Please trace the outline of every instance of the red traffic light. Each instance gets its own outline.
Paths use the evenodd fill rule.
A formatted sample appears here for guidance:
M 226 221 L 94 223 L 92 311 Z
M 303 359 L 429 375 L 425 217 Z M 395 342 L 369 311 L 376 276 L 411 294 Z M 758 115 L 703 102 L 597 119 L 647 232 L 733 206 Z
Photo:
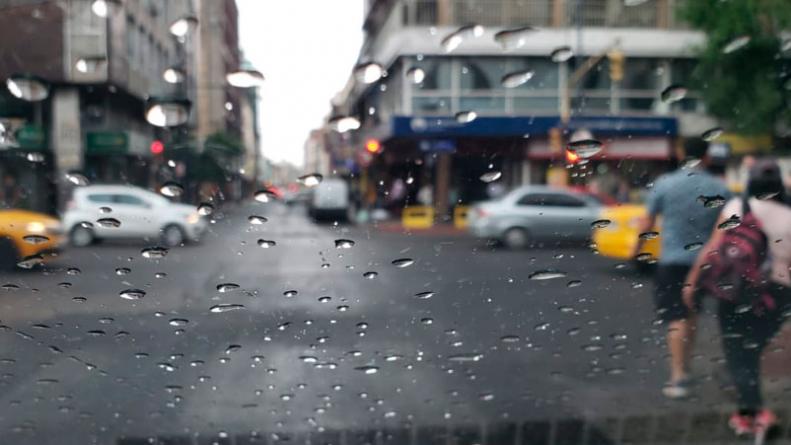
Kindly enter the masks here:
M 150 146 L 150 150 L 153 155 L 158 155 L 163 153 L 164 151 L 164 145 L 161 141 L 157 140 L 153 140 Z
M 370 140 L 366 141 L 365 147 L 367 152 L 374 154 L 374 153 L 378 153 L 381 149 L 381 145 L 379 141 L 375 139 L 368 139 Z

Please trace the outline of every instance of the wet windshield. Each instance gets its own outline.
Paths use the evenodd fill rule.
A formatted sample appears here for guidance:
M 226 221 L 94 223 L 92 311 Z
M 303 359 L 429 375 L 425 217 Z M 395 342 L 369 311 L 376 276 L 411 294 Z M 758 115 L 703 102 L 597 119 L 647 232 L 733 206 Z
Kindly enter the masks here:
M 791 175 L 791 4 L 782 0 L 0 0 L 0 388 L 0 442 L 11 444 L 425 444 L 450 445 L 788 442 L 791 348 L 791 206 L 786 190 Z

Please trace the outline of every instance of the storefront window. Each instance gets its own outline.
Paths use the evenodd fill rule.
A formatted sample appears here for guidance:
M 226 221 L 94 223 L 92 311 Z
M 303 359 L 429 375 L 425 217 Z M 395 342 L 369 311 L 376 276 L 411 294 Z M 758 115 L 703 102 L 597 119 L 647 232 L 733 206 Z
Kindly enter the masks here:
M 415 114 L 446 114 L 450 112 L 450 97 L 413 97 L 413 107 Z
M 462 97 L 459 104 L 460 110 L 466 110 L 487 111 L 501 113 L 505 110 L 505 97 Z

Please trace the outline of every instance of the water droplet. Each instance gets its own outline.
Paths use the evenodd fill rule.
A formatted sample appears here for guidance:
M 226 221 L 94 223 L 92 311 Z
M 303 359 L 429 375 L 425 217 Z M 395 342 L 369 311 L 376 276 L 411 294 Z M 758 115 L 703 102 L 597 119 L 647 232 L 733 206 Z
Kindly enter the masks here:
M 91 330 L 87 331 L 87 334 L 93 336 L 102 336 L 106 335 L 106 332 L 103 330 Z
M 540 323 L 535 326 L 534 329 L 538 331 L 543 331 L 547 330 L 550 326 L 550 323 L 546 322 L 542 323 Z
M 33 245 L 44 243 L 50 240 L 49 239 L 49 238 L 45 236 L 41 235 L 25 235 L 23 238 L 24 241 L 30 244 L 35 244 Z
M 635 260 L 640 262 L 651 263 L 656 261 L 656 260 L 651 253 L 643 252 L 644 253 L 639 253 L 635 258 Z
M 65 176 L 68 182 L 76 186 L 87 186 L 89 183 L 88 179 L 84 175 L 77 173 L 71 172 L 73 173 L 67 173 Z
M 533 70 L 521 70 L 513 72 L 504 75 L 501 79 L 501 85 L 505 88 L 516 88 L 528 82 L 535 74 Z
M 780 193 L 778 192 L 768 192 L 766 193 L 758 194 L 757 199 L 762 200 L 769 200 L 775 197 Z
M 640 239 L 645 240 L 649 240 L 658 238 L 659 234 L 659 232 L 653 231 L 650 231 L 642 233 L 639 236 Z
M 339 249 L 348 249 L 354 246 L 355 244 L 356 243 L 352 240 L 346 239 L 336 239 L 334 243 L 336 248 Z
M 691 243 L 684 246 L 684 249 L 688 251 L 694 251 L 698 250 L 703 247 L 703 243 L 701 242 L 693 242 L 695 243 Z
M 331 297 L 329 296 L 323 296 L 318 298 L 318 301 L 322 303 L 327 303 L 331 301 Z
M 454 362 L 478 362 L 484 358 L 483 354 L 473 353 L 462 353 L 460 354 L 456 354 L 448 356 L 448 360 Z
M 580 157 L 584 159 L 590 158 L 600 152 L 603 147 L 603 143 L 594 139 L 581 139 L 569 143 L 567 147 L 568 151 L 576 154 Z
M 495 397 L 494 394 L 490 393 L 483 393 L 479 395 L 479 399 L 483 401 L 490 401 L 494 400 Z
M 561 271 L 552 269 L 543 270 L 534 272 L 527 277 L 532 280 L 547 280 L 561 278 L 565 277 L 568 273 Z
M 259 202 L 263 203 L 267 203 L 275 201 L 277 199 L 277 195 L 271 191 L 267 190 L 258 190 L 254 195 L 254 199 Z
M 168 253 L 168 248 L 160 247 L 156 246 L 158 247 L 153 247 L 145 248 L 141 251 L 141 255 L 145 258 L 150 259 L 161 259 L 165 257 Z
M 571 280 L 567 282 L 567 287 L 572 288 L 577 287 L 582 285 L 582 281 L 580 280 Z
M 177 367 L 169 363 L 165 362 L 161 362 L 156 364 L 159 368 L 164 370 L 168 372 L 172 372 L 176 370 L 178 368 Z
M 570 46 L 562 46 L 555 49 L 551 52 L 550 57 L 553 62 L 558 63 L 566 62 L 574 56 L 574 52 Z
M 729 54 L 734 52 L 744 47 L 750 43 L 751 37 L 747 35 L 743 35 L 745 36 L 740 36 L 735 38 L 729 42 L 723 47 L 722 52 L 724 54 Z
M 360 121 L 356 117 L 350 116 L 335 116 L 328 121 L 328 125 L 335 131 L 339 133 L 346 133 L 346 132 L 359 129 L 361 125 Z
M 298 177 L 298 182 L 302 184 L 307 187 L 314 187 L 320 184 L 323 179 L 323 175 L 316 173 L 305 175 Z
M 169 320 L 169 324 L 170 326 L 179 327 L 186 326 L 189 322 L 189 320 L 182 318 L 174 318 Z
M 379 80 L 385 73 L 384 68 L 380 64 L 373 62 L 361 63 L 354 67 L 353 74 L 358 81 L 364 84 L 371 84 Z
M 605 228 L 610 225 L 612 221 L 608 219 L 601 219 L 594 221 L 590 224 L 593 229 L 598 229 Z
M 701 138 L 708 142 L 710 142 L 720 137 L 724 133 L 724 129 L 721 127 L 715 127 L 710 129 L 703 132 Z
M 599 351 L 603 349 L 603 346 L 600 344 L 588 344 L 582 346 L 582 350 L 588 352 L 594 352 Z
M 425 71 L 419 67 L 412 67 L 406 71 L 405 75 L 408 81 L 414 84 L 420 84 L 424 81 L 425 77 Z
M 734 214 L 724 221 L 717 226 L 718 229 L 725 230 L 733 229 L 741 224 L 741 218 Z
M 75 276 L 80 274 L 81 272 L 82 271 L 78 268 L 74 267 L 71 267 L 66 270 L 66 274 L 68 275 Z
M 252 215 L 248 217 L 248 222 L 253 225 L 260 225 L 265 223 L 269 220 L 266 217 L 257 215 Z
M 17 267 L 24 269 L 31 269 L 36 266 L 43 263 L 44 259 L 42 255 L 37 254 L 35 255 L 27 256 L 17 263 Z
M 8 90 L 14 97 L 30 102 L 37 102 L 46 99 L 49 95 L 48 86 L 43 82 L 28 76 L 20 75 L 18 76 L 11 76 L 6 81 L 6 86 Z
M 477 118 L 477 113 L 474 111 L 461 111 L 455 114 L 455 120 L 460 123 L 469 123 L 473 121 Z
M 425 325 L 431 325 L 434 323 L 434 319 L 429 317 L 425 317 L 420 319 L 420 322 Z
M 45 159 L 45 158 L 43 154 L 38 152 L 28 152 L 25 157 L 29 162 L 38 163 L 42 163 Z
M 112 212 L 112 208 L 104 206 L 103 206 L 99 208 L 100 213 L 107 214 Z
M 494 36 L 495 42 L 499 43 L 504 50 L 511 50 L 519 48 L 525 45 L 528 36 L 537 30 L 534 27 L 526 26 L 517 28 L 507 29 L 497 32 Z
M 184 187 L 179 184 L 174 182 L 167 182 L 161 186 L 159 190 L 162 195 L 169 197 L 177 197 L 182 195 L 184 191 Z
M 158 272 L 156 273 L 155 274 L 155 278 L 161 279 L 167 277 L 167 274 L 163 272 Z
M 276 241 L 272 240 L 260 239 L 257 242 L 258 246 L 265 249 L 271 248 L 276 246 Z
M 5 291 L 10 291 L 19 290 L 20 288 L 18 285 L 10 283 L 7 283 L 0 286 L 0 289 L 7 290 Z
M 373 271 L 368 271 L 370 272 L 365 272 L 363 275 L 364 278 L 371 280 L 377 278 L 378 274 L 377 272 Z
M 237 344 L 234 344 L 230 345 L 226 348 L 225 353 L 227 355 L 237 351 L 241 349 L 243 347 L 242 346 Z
M 361 366 L 353 368 L 358 371 L 361 371 L 366 374 L 375 374 L 379 371 L 379 367 L 375 366 Z
M 350 307 L 347 305 L 340 305 L 335 308 L 340 312 L 344 312 L 348 311 Z
M 709 208 L 716 208 L 724 206 L 726 203 L 726 198 L 720 195 L 707 196 L 701 195 L 697 197 L 698 201 L 702 203 L 704 207 Z
M 122 267 L 120 268 L 116 268 L 115 271 L 116 275 L 123 276 L 121 275 L 126 275 L 132 272 L 130 268 Z
M 209 309 L 211 313 L 221 313 L 245 309 L 245 306 L 241 304 L 220 304 L 213 306 Z
M 106 218 L 101 218 L 96 221 L 97 225 L 104 228 L 117 228 L 121 226 L 121 221 L 115 218 L 108 217 Z
M 217 291 L 221 293 L 225 293 L 230 292 L 239 288 L 240 287 L 238 284 L 234 283 L 221 283 L 223 284 L 218 284 L 216 287 Z
M 142 298 L 146 296 L 146 292 L 142 290 L 138 289 L 127 289 L 120 292 L 119 295 L 121 298 L 129 300 L 137 300 Z
M 490 183 L 495 181 L 501 178 L 502 174 L 500 171 L 491 171 L 483 174 L 479 177 L 480 180 L 485 183 Z
M 203 202 L 197 207 L 197 211 L 199 215 L 203 216 L 207 216 L 211 215 L 214 211 L 214 207 L 211 203 L 205 202 Z
M 288 290 L 284 292 L 283 291 L 283 295 L 288 298 L 291 298 L 297 295 L 299 291 L 295 290 Z
M 419 299 L 429 299 L 433 297 L 435 293 L 436 292 L 430 291 L 425 291 L 414 294 L 416 295 L 414 296 Z
M 446 53 L 452 52 L 462 44 L 464 40 L 474 37 L 480 37 L 484 32 L 483 26 L 471 24 L 471 25 L 462 26 L 453 32 L 444 37 L 441 41 L 441 45 Z
M 318 362 L 318 358 L 314 356 L 300 356 L 299 359 L 300 360 L 305 363 L 316 363 Z
M 669 86 L 662 91 L 660 96 L 662 101 L 669 104 L 679 101 L 685 98 L 688 92 L 688 89 L 678 84 L 674 84 Z
M 400 258 L 392 261 L 391 264 L 399 268 L 405 268 L 410 266 L 414 264 L 415 262 L 413 259 L 409 258 Z
M 520 337 L 516 335 L 505 335 L 500 337 L 500 341 L 504 343 L 517 343 L 520 341 Z

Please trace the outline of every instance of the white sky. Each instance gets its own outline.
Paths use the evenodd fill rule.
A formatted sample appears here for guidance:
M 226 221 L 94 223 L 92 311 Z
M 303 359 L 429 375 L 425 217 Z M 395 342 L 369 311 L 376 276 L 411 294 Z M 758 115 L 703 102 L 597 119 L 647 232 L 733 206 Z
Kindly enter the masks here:
M 318 127 L 330 110 L 330 100 L 345 84 L 356 60 L 362 43 L 363 0 L 237 0 L 239 12 L 240 45 L 245 55 L 266 78 L 266 85 L 260 89 L 260 113 L 261 149 L 264 156 L 276 162 L 285 161 L 301 165 L 303 158 L 303 145 L 311 130 Z

